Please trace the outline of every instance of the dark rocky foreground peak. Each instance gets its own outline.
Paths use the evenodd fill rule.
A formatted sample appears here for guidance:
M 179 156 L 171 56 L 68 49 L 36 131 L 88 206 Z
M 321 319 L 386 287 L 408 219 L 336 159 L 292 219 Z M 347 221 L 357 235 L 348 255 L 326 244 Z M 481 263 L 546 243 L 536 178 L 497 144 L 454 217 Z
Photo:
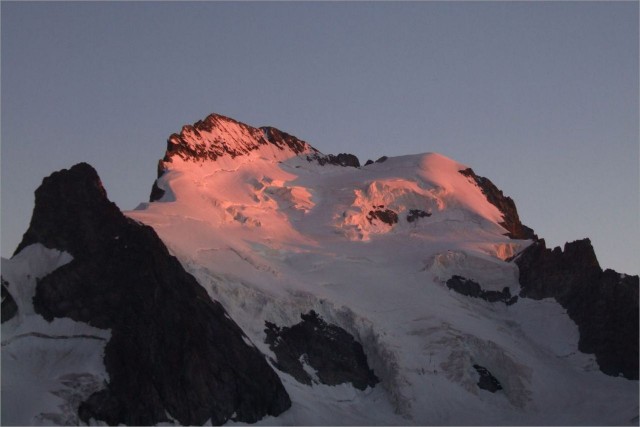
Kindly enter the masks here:
M 607 374 L 615 376 L 622 375 L 627 378 L 637 380 L 639 372 L 638 348 L 639 344 L 639 277 L 620 274 L 612 270 L 601 270 L 589 238 L 565 244 L 563 251 L 558 246 L 552 250 L 547 248 L 544 240 L 540 239 L 526 249 L 514 260 L 520 271 L 521 296 L 534 299 L 554 298 L 566 309 L 569 316 L 578 326 L 580 335 L 579 342 L 579 350 L 585 353 L 593 353 L 602 371 Z
M 289 408 L 291 402 L 279 378 L 259 351 L 249 343 L 241 329 L 228 317 L 220 303 L 211 300 L 207 293 L 167 250 L 152 228 L 138 223 L 124 216 L 113 202 L 109 201 L 94 168 L 83 163 L 45 178 L 37 191 L 34 211 L 29 228 L 16 252 L 33 243 L 69 252 L 74 259 L 38 281 L 34 301 L 34 309 L 49 321 L 56 317 L 67 317 L 111 330 L 111 339 L 105 346 L 104 363 L 110 379 L 105 389 L 97 392 L 79 405 L 79 416 L 86 423 L 92 418 L 112 424 L 149 425 L 169 420 L 168 415 L 183 424 L 202 424 L 210 419 L 213 424 L 221 424 L 230 419 L 252 423 L 267 415 L 276 416 Z
M 519 217 L 514 201 L 510 197 L 506 196 L 487 178 L 476 175 L 472 168 L 469 168 L 459 171 L 462 175 L 466 176 L 475 182 L 482 191 L 489 202 L 498 208 L 503 215 L 504 221 L 500 224 L 508 231 L 507 235 L 511 238 L 516 239 L 537 239 L 536 235 L 532 229 L 522 224 Z

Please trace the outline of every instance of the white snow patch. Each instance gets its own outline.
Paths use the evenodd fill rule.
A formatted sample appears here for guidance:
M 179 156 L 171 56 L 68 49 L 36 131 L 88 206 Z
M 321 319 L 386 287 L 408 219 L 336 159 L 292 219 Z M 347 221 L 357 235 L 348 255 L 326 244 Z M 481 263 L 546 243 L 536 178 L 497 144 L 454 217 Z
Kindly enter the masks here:
M 3 425 L 78 425 L 77 407 L 90 395 L 103 388 L 108 378 L 103 362 L 104 347 L 110 338 L 110 331 L 96 328 L 67 318 L 55 319 L 50 323 L 34 312 L 32 300 L 36 289 L 36 279 L 43 277 L 72 260 L 68 253 L 46 248 L 38 243 L 25 248 L 11 259 L 2 259 L 2 275 L 9 283 L 9 291 L 18 305 L 18 316 L 2 324 L 2 409 L 1 420 Z

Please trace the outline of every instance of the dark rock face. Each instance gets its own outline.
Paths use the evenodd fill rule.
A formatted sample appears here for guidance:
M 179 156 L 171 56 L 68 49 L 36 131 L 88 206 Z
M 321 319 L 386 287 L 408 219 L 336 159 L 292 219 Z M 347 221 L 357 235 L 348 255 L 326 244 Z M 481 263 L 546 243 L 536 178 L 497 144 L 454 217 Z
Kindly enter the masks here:
M 481 286 L 476 282 L 457 275 L 453 275 L 446 283 L 447 287 L 463 295 L 472 297 L 479 298 L 482 292 Z
M 5 322 L 17 315 L 18 309 L 17 305 L 14 299 L 11 295 L 8 290 L 9 283 L 5 279 L 0 276 L 1 290 L 1 308 L 0 306 L 1 314 L 1 323 Z
M 361 344 L 354 340 L 353 336 L 336 325 L 328 324 L 313 311 L 309 313 L 300 315 L 303 321 L 291 327 L 281 327 L 266 321 L 266 342 L 274 352 L 277 358 L 276 365 L 278 369 L 288 373 L 302 383 L 310 385 L 313 378 L 304 370 L 301 359 L 314 369 L 320 382 L 329 385 L 335 385 L 350 382 L 357 388 L 363 390 L 369 386 L 373 387 L 379 381 L 368 365 L 366 356 L 363 351 Z
M 165 191 L 160 188 L 157 184 L 157 179 L 153 184 L 149 199 L 150 202 L 153 202 L 159 200 L 164 196 L 165 192 Z
M 482 191 L 489 202 L 495 206 L 502 212 L 504 221 L 500 224 L 508 231 L 507 235 L 513 239 L 537 239 L 536 235 L 532 229 L 524 225 L 520 221 L 519 216 L 514 202 L 510 197 L 504 196 L 503 192 L 496 187 L 489 179 L 476 175 L 473 169 L 469 168 L 464 170 L 459 171 L 462 175 L 466 176 L 474 181 Z
M 160 199 L 164 196 L 165 192 L 164 190 L 160 188 L 157 183 L 159 181 L 156 179 L 153 184 L 149 199 L 150 203 Z M 159 179 L 165 172 L 165 166 L 162 159 L 158 161 L 157 170 L 157 178 Z
M 376 163 L 381 163 L 385 162 L 388 158 L 387 156 L 382 156 L 374 162 L 374 161 L 369 159 L 369 160 L 366 161 L 365 166 Z
M 615 376 L 620 374 L 629 379 L 638 379 L 639 311 L 638 300 L 639 280 L 638 276 L 625 276 L 610 270 L 602 271 L 597 260 L 589 239 L 581 240 L 565 244 L 563 252 L 558 246 L 552 250 L 546 248 L 545 240 L 541 239 L 526 249 L 514 260 L 520 271 L 521 297 L 538 299 L 554 297 L 566 310 L 569 316 L 578 326 L 580 334 L 579 350 L 585 353 L 593 353 L 602 371 L 607 374 Z
M 397 224 L 398 220 L 398 214 L 392 210 L 388 209 L 384 209 L 384 205 L 380 205 L 378 206 L 374 206 L 374 210 L 370 210 L 367 216 L 367 219 L 371 224 L 375 218 L 376 219 L 381 221 L 389 225 Z
M 487 291 L 482 289 L 480 285 L 476 282 L 454 274 L 446 283 L 447 287 L 463 295 L 475 298 L 480 298 L 489 302 L 503 302 L 507 305 L 511 305 L 518 301 L 518 296 L 512 296 L 509 287 L 505 287 L 501 292 L 497 291 Z
M 479 382 L 477 383 L 479 388 L 486 390 L 493 393 L 503 389 L 500 383 L 486 368 L 476 364 L 472 365 L 476 370 L 480 376 Z
M 326 155 L 314 154 L 306 157 L 308 161 L 316 161 L 322 166 L 329 164 L 346 167 L 352 167 L 359 168 L 360 164 L 359 160 L 355 155 L 351 154 L 343 153 L 336 155 L 330 154 Z
M 79 407 L 79 416 L 86 423 L 92 418 L 112 424 L 151 425 L 168 420 L 167 414 L 184 424 L 202 424 L 209 419 L 216 425 L 231 419 L 252 423 L 267 415 L 278 415 L 290 406 L 290 400 L 277 375 L 256 348 L 246 343 L 243 332 L 226 314 L 222 306 L 211 300 L 206 292 L 169 252 L 151 227 L 142 225 L 122 215 L 116 205 L 108 200 L 95 170 L 87 164 L 79 164 L 70 169 L 57 172 L 46 178 L 36 192 L 36 202 L 30 226 L 16 252 L 31 243 L 39 242 L 48 247 L 67 251 L 74 257 L 72 261 L 38 281 L 34 301 L 35 310 L 49 321 L 56 317 L 68 317 L 101 328 L 111 328 L 111 338 L 105 348 L 104 363 L 110 379 L 106 389 L 93 394 Z
M 408 214 L 407 215 L 407 220 L 408 222 L 412 222 L 416 221 L 421 218 L 430 217 L 432 214 L 428 212 L 418 209 L 410 209 Z

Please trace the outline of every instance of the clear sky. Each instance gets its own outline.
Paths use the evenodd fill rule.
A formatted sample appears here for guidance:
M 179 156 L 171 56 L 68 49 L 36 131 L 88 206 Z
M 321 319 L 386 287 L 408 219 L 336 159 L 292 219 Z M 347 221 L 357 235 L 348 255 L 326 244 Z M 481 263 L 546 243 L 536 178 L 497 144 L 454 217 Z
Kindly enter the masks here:
M 123 210 L 133 209 L 148 197 L 168 135 L 214 111 L 254 126 L 271 125 L 304 139 L 325 153 L 352 152 L 362 159 L 436 151 L 475 168 L 515 200 L 522 219 L 552 246 L 590 236 L 602 266 L 637 275 L 640 269 L 639 174 L 638 2 L 242 2 L 105 2 L 17 3 L 1 1 L 1 192 L 2 256 L 10 256 L 27 228 L 33 206 L 33 193 L 45 175 L 84 160 L 95 166 L 111 199 Z

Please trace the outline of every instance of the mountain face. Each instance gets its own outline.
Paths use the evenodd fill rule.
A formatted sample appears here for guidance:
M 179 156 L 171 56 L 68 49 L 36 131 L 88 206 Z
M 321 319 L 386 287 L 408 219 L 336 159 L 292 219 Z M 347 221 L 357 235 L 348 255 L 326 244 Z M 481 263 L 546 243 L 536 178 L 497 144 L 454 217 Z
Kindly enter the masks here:
M 601 269 L 588 239 L 551 250 L 520 221 L 514 201 L 467 166 L 435 153 L 385 158 L 363 165 L 351 154 L 325 155 L 300 139 L 272 127 L 255 128 L 215 113 L 169 138 L 148 203 L 124 214 L 109 200 L 93 168 L 83 163 L 53 174 L 38 188 L 32 221 L 13 257 L 2 262 L 2 423 L 6 424 L 70 424 L 104 422 L 109 424 L 208 423 L 441 425 L 452 424 L 605 424 L 638 424 L 638 277 Z
M 151 227 L 145 226 L 125 217 L 115 205 L 108 200 L 95 170 L 87 164 L 78 164 L 70 169 L 58 172 L 45 179 L 36 192 L 36 202 L 31 224 L 17 250 L 36 244 L 67 252 L 73 256 L 73 260 L 39 280 L 33 300 L 34 311 L 48 321 L 64 317 L 102 329 L 110 329 L 111 337 L 104 349 L 104 363 L 109 379 L 105 388 L 90 395 L 78 408 L 79 419 L 87 423 L 91 418 L 111 424 L 149 425 L 174 419 L 183 424 L 223 423 L 231 418 L 239 421 L 254 422 L 266 415 L 277 415 L 290 407 L 290 400 L 281 382 L 264 358 L 227 314 L 222 306 L 208 296 L 206 292 L 167 250 Z

